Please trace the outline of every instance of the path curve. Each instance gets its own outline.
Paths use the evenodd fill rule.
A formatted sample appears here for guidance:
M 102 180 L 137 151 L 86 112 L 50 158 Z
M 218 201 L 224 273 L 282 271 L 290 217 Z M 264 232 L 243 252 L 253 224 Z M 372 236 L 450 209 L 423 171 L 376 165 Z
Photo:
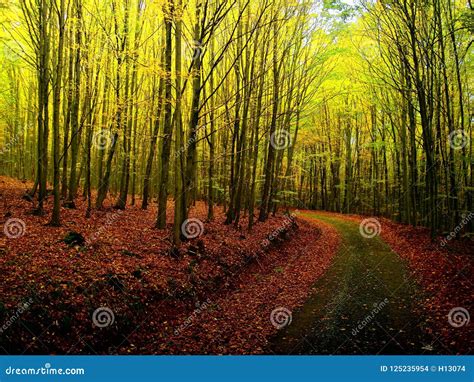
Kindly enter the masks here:
M 419 354 L 426 351 L 431 354 L 437 352 L 433 347 L 433 338 L 422 330 L 424 319 L 417 314 L 414 309 L 420 298 L 420 291 L 409 272 L 406 264 L 380 237 L 367 238 L 361 235 L 358 224 L 335 215 L 308 212 L 301 213 L 300 217 L 310 222 L 316 220 L 325 222 L 335 227 L 341 233 L 342 243 L 330 269 L 313 285 L 313 292 L 304 305 L 293 313 L 291 324 L 278 332 L 270 341 L 269 352 L 279 354 Z

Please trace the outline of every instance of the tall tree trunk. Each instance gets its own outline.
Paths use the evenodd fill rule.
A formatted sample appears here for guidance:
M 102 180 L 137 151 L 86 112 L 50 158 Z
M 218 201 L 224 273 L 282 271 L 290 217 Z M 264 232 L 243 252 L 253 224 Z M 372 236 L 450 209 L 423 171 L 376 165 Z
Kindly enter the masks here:
M 55 226 L 60 226 L 60 144 L 60 137 L 59 132 L 61 100 L 62 70 L 63 72 L 63 51 L 64 43 L 65 21 L 65 0 L 61 0 L 58 15 L 59 33 L 58 40 L 57 57 L 56 76 L 54 80 L 53 111 L 53 160 L 54 164 L 53 185 L 54 200 L 53 209 L 50 225 Z
M 169 162 L 171 146 L 172 132 L 172 107 L 171 103 L 172 91 L 172 80 L 171 76 L 172 64 L 172 15 L 174 11 L 174 5 L 173 0 L 169 0 L 168 9 L 164 9 L 165 17 L 165 28 L 166 32 L 165 47 L 165 92 L 164 123 L 162 144 L 161 151 L 160 176 L 158 203 L 158 214 L 156 224 L 156 228 L 162 229 L 166 228 L 167 205 L 168 191 L 169 167 Z
M 76 24 L 75 47 L 76 45 L 74 68 L 75 66 L 74 81 L 74 88 L 73 101 L 71 111 L 71 131 L 72 135 L 71 140 L 71 165 L 67 201 L 65 205 L 70 208 L 75 208 L 74 200 L 77 192 L 77 166 L 79 150 L 81 132 L 79 124 L 80 89 L 81 81 L 81 65 L 82 21 L 82 6 L 79 0 L 75 0 Z
M 273 57 L 272 61 L 273 69 L 273 99 L 272 112 L 269 135 L 268 146 L 268 152 L 265 167 L 265 180 L 263 190 L 259 216 L 259 221 L 264 222 L 268 217 L 268 211 L 270 202 L 270 198 L 272 190 L 275 155 L 275 148 L 273 144 L 275 132 L 276 132 L 279 100 L 279 76 L 278 53 L 278 33 L 277 20 L 276 17 L 273 21 Z

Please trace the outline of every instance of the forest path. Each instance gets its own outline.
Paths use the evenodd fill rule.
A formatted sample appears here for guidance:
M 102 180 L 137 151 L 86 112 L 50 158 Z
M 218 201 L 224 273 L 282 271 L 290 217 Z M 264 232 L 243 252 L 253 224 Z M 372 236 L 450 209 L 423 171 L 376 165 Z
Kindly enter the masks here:
M 427 350 L 432 354 L 431 344 L 434 340 L 420 329 L 424 319 L 414 312 L 419 296 L 418 288 L 411 278 L 404 262 L 380 237 L 366 238 L 359 233 L 359 225 L 352 221 L 325 213 L 303 212 L 298 216 L 308 221 L 316 219 L 332 225 L 338 230 L 342 238 L 341 246 L 330 268 L 314 285 L 312 294 L 302 307 L 293 312 L 291 324 L 282 329 L 270 341 L 269 352 L 280 354 L 419 354 Z

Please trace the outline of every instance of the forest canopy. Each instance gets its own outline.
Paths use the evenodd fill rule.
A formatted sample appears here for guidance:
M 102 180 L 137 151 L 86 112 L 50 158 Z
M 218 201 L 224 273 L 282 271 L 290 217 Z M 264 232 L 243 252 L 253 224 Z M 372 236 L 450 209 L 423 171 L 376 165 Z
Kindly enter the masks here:
M 76 197 L 87 200 L 86 217 L 112 200 L 118 210 L 139 203 L 142 209 L 157 204 L 156 229 L 166 229 L 167 201 L 173 199 L 173 243 L 178 244 L 184 239 L 180 228 L 195 200 L 206 200 L 209 220 L 213 219 L 216 204 L 224 207 L 227 223 L 239 226 L 242 215 L 248 216 L 248 229 L 278 210 L 292 207 L 386 216 L 407 224 L 428 226 L 433 234 L 451 230 L 472 208 L 473 177 L 472 138 L 473 77 L 472 37 L 474 17 L 471 1 L 415 0 L 348 1 L 190 0 L 5 0 L 1 1 L 0 60 L 0 172 L 5 175 L 35 181 L 26 195 L 34 202 L 34 214 L 43 215 L 48 197 L 53 201 L 50 225 L 61 225 L 61 207 L 75 208 Z

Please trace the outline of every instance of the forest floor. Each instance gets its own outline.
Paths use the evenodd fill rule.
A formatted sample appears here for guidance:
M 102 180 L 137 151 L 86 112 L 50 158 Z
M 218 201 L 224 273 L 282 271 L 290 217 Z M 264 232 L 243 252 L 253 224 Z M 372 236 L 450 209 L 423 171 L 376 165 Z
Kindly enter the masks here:
M 206 221 L 206 205 L 198 202 L 189 215 L 202 223 L 200 235 L 182 245 L 179 251 L 171 251 L 172 204 L 170 204 L 167 230 L 155 230 L 156 207 L 152 204 L 146 212 L 137 205 L 122 211 L 107 207 L 85 219 L 85 202 L 79 196 L 76 209 L 62 209 L 62 228 L 47 227 L 52 201 L 46 203 L 46 216 L 40 217 L 31 214 L 33 204 L 21 197 L 31 184 L 0 176 L 0 222 L 4 228 L 0 240 L 0 353 L 21 354 L 217 354 L 299 353 L 312 354 L 440 353 L 445 354 L 468 353 L 473 347 L 472 324 L 456 328 L 448 324 L 447 316 L 451 308 L 463 307 L 472 313 L 472 241 L 453 241 L 443 248 L 430 240 L 427 230 L 405 226 L 381 218 L 381 236 L 370 239 L 360 236 L 359 223 L 365 217 L 295 210 L 291 216 L 277 215 L 247 231 L 247 218 L 237 227 L 223 225 L 224 215 L 220 207 L 213 222 Z M 67 243 L 63 240 L 72 232 L 80 233 L 86 242 Z M 18 223 L 8 232 L 4 229 L 13 219 Z M 112 198 L 105 205 L 112 206 Z
M 1 232 L 0 243 L 0 317 L 0 352 L 14 354 L 117 354 L 257 353 L 263 351 L 268 337 L 278 330 L 270 321 L 270 313 L 280 306 L 292 309 L 303 303 L 314 281 L 324 273 L 336 251 L 339 239 L 335 229 L 322 223 L 316 226 L 284 215 L 278 215 L 255 225 L 251 233 L 247 231 L 247 219 L 243 218 L 239 227 L 223 224 L 225 217 L 221 209 L 217 209 L 214 221 L 206 221 L 207 210 L 204 203 L 198 203 L 189 216 L 202 222 L 202 234 L 182 245 L 179 252 L 171 251 L 172 203 L 169 207 L 168 230 L 155 230 L 156 207 L 152 205 L 145 212 L 136 205 L 122 211 L 111 208 L 113 200 L 108 200 L 103 211 L 93 211 L 91 218 L 85 218 L 86 205 L 81 196 L 76 199 L 76 209 L 62 209 L 62 227 L 48 227 L 52 201 L 50 197 L 45 206 L 45 217 L 32 215 L 33 204 L 22 197 L 31 184 L 3 177 L 0 181 Z M 72 232 L 80 233 L 86 242 L 65 243 L 65 238 Z

